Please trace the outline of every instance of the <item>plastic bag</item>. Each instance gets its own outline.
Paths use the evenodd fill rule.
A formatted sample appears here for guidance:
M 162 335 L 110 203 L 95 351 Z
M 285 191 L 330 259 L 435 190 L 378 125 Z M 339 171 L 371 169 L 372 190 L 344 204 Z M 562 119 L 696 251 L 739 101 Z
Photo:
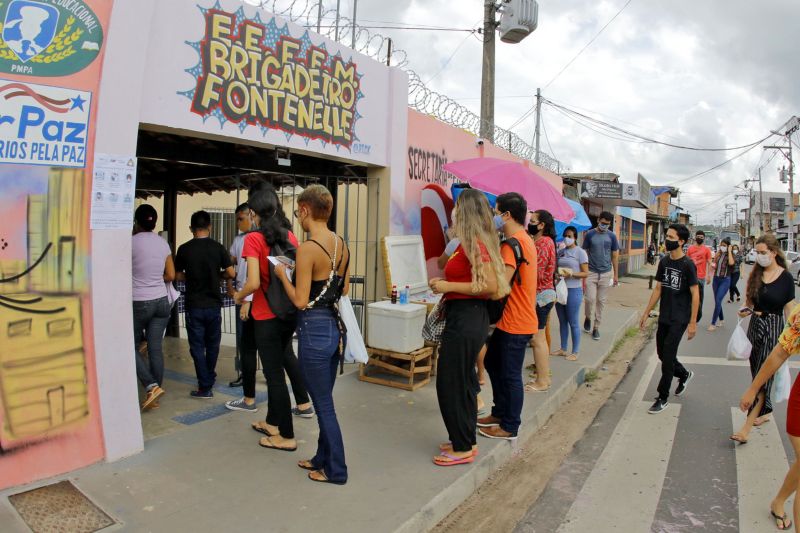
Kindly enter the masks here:
M 562 305 L 566 305 L 568 300 L 568 289 L 565 280 L 562 278 L 556 285 L 555 289 L 556 291 L 556 301 Z
M 727 360 L 744 360 L 749 358 L 752 348 L 752 346 L 742 325 L 743 319 L 740 319 L 729 341 L 727 349 Z
M 355 314 L 350 300 L 348 296 L 342 296 L 339 301 L 339 313 L 346 328 L 346 343 L 344 355 L 345 361 L 349 363 L 368 363 L 368 356 L 366 348 Z
M 788 366 L 788 362 L 784 362 L 775 374 L 774 381 L 774 386 L 772 396 L 772 402 L 782 402 L 788 399 L 792 388 L 791 377 Z

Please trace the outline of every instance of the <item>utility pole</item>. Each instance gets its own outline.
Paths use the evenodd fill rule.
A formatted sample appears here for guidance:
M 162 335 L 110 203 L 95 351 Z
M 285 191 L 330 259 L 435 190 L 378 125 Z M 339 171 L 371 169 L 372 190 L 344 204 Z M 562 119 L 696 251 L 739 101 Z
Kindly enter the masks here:
M 541 112 L 541 89 L 537 87 L 536 102 L 536 113 L 535 136 L 535 158 L 534 163 L 539 167 L 540 161 L 540 134 Z
M 340 13 L 340 6 L 341 0 L 337 0 L 336 11 L 335 24 L 335 28 L 334 41 L 338 42 L 339 36 Z
M 761 167 L 758 171 L 759 193 L 760 213 L 759 217 L 760 225 L 760 231 L 763 236 L 764 233 L 764 212 L 763 193 L 763 189 L 761 173 Z
M 356 39 L 356 17 L 358 0 L 353 0 L 353 7 L 352 5 L 353 10 L 352 14 L 351 45 L 351 49 L 355 49 Z
M 495 19 L 496 11 L 495 0 L 484 0 L 484 22 L 482 34 L 483 40 L 483 52 L 481 94 L 481 116 L 479 133 L 480 137 L 494 142 L 494 114 L 495 92 L 495 35 L 496 23 Z
M 800 128 L 800 121 L 795 116 L 787 122 L 787 128 L 785 132 L 771 132 L 783 136 L 787 143 L 787 146 L 764 146 L 764 149 L 774 149 L 780 151 L 782 155 L 788 159 L 789 165 L 788 173 L 789 191 L 790 196 L 789 201 L 790 207 L 788 215 L 789 221 L 788 228 L 787 251 L 795 251 L 795 216 L 796 216 L 794 199 L 793 180 L 794 169 L 793 162 L 791 135 Z

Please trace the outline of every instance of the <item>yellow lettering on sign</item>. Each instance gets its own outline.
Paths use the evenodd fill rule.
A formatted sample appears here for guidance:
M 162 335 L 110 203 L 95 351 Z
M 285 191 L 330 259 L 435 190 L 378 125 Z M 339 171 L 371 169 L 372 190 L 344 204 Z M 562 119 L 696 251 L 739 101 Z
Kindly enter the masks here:
M 276 70 L 280 69 L 280 64 L 276 57 L 272 55 L 266 55 L 261 67 L 261 75 L 260 77 L 262 86 L 268 89 L 276 89 L 280 86 L 281 80 L 280 76 L 274 73 L 270 73 L 270 69 Z
M 280 53 L 280 57 L 281 63 L 285 64 L 291 62 L 295 61 L 295 53 L 300 50 L 300 45 L 298 43 L 288 40 L 284 40 L 281 42 Z
M 249 51 L 260 51 L 259 43 L 264 36 L 264 29 L 260 27 L 247 22 L 244 27 L 244 34 L 243 38 L 244 44 L 244 48 Z
M 217 41 L 211 41 L 209 44 L 209 65 L 208 69 L 210 73 L 218 75 L 225 80 L 230 79 L 231 71 L 230 63 L 228 62 L 229 48 L 223 42 Z
M 268 107 L 266 90 L 262 90 L 255 86 L 250 86 L 250 114 L 260 119 L 264 119 L 268 118 Z
M 291 66 L 287 65 L 283 65 L 281 84 L 279 89 L 288 93 L 294 93 L 295 91 L 294 78 Z
M 249 100 L 247 87 L 243 82 L 236 80 L 230 82 L 227 94 L 227 104 L 229 108 L 239 115 L 244 115 L 247 111 L 249 107 Z
M 220 13 L 213 13 L 211 21 L 211 39 L 221 41 L 230 47 L 231 42 L 230 38 L 233 19 L 231 15 Z
M 327 54 L 323 51 L 315 49 L 312 49 L 310 53 L 309 62 L 309 68 L 311 69 L 318 70 L 324 65 Z
M 209 73 L 206 78 L 202 90 L 202 94 L 200 102 L 201 106 L 206 109 L 210 107 L 212 102 L 219 102 L 219 95 L 216 90 L 217 88 L 221 86 L 224 80 L 220 77 L 212 73 Z
M 230 64 L 232 73 L 231 78 L 244 82 L 247 79 L 244 71 L 248 64 L 249 63 L 247 53 L 244 48 L 238 45 L 234 45 L 231 49 L 230 54 Z
M 293 94 L 287 94 L 285 98 L 283 118 L 283 122 L 287 125 L 291 127 L 295 127 L 296 125 L 295 118 L 297 114 L 297 108 L 298 98 Z

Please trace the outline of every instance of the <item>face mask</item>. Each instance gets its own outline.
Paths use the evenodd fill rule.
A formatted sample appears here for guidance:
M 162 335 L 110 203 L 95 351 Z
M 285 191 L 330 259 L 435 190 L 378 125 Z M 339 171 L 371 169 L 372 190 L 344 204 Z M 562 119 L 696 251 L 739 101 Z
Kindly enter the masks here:
M 769 267 L 772 263 L 773 261 L 772 257 L 768 254 L 763 255 L 761 254 L 757 254 L 756 259 L 757 263 L 762 267 L 765 268 Z
M 679 248 L 679 241 L 675 240 L 676 241 L 670 240 L 666 240 L 665 243 L 665 247 L 667 251 L 671 251 L 675 250 Z
M 719 248 L 720 252 L 725 253 L 726 253 L 728 249 L 727 246 L 720 246 Z
M 699 245 L 703 244 L 704 240 L 704 238 L 700 237 L 695 239 L 697 244 Z
M 528 228 L 528 232 L 532 235 L 536 235 L 540 233 L 541 229 L 539 229 L 538 224 L 534 225 L 535 224 L 529 224 Z
M 739 252 L 739 250 L 737 249 L 732 249 L 732 253 L 735 255 L 737 255 Z
M 494 225 L 497 230 L 501 230 L 504 227 L 505 223 L 503 220 L 502 215 L 498 214 L 493 217 L 493 219 Z
M 563 241 L 566 246 L 568 247 L 572 246 L 575 242 L 575 239 L 570 237 L 564 237 Z
M 597 229 L 602 232 L 607 231 L 609 228 L 609 224 L 598 224 Z

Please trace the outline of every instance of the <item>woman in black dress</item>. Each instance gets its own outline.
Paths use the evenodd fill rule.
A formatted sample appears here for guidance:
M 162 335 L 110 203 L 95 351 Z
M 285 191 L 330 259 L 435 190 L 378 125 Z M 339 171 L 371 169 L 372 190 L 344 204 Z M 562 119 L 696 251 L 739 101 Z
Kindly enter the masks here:
M 787 264 L 777 239 L 770 235 L 764 235 L 756 241 L 756 261 L 748 281 L 746 292 L 746 307 L 739 311 L 739 317 L 752 316 L 747 335 L 752 347 L 749 360 L 752 377 L 756 376 L 770 353 L 777 343 L 785 323 L 784 316 L 788 317 L 794 302 L 794 283 L 791 274 L 786 270 Z M 773 409 L 770 394 L 773 379 L 771 377 L 759 392 L 742 428 L 729 438 L 740 443 L 747 442 L 749 433 L 753 426 L 757 426 L 767 422 Z

